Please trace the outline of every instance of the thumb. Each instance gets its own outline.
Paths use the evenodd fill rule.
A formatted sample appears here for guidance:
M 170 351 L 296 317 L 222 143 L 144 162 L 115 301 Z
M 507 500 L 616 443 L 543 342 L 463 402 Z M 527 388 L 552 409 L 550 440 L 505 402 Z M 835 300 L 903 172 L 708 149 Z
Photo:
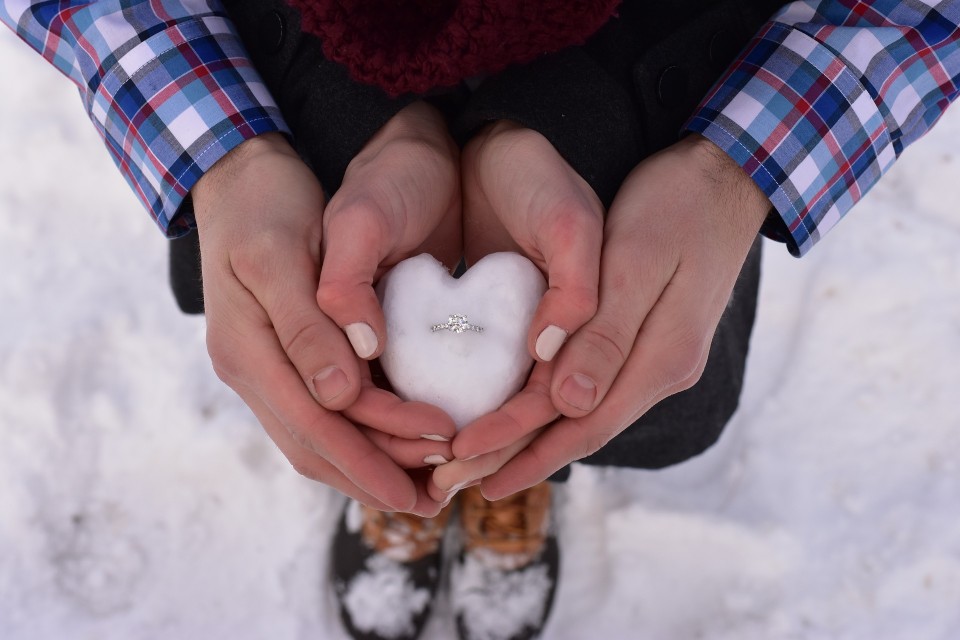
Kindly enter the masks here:
M 464 166 L 468 169 L 463 178 L 464 200 L 472 219 L 464 217 L 469 251 L 488 249 L 494 244 L 517 246 L 547 274 L 548 288 L 534 315 L 528 335 L 528 350 L 538 361 L 547 362 L 554 358 L 567 338 L 593 317 L 597 308 L 601 249 L 603 241 L 603 206 L 591 187 L 540 133 L 514 125 L 499 123 L 463 152 Z M 470 244 L 470 233 L 481 239 Z
M 388 234 L 376 204 L 368 199 L 356 200 L 342 207 L 335 197 L 330 203 L 325 216 L 324 245 L 325 249 L 317 292 L 317 301 L 321 310 L 343 330 L 358 358 L 370 360 L 381 354 L 386 334 L 385 319 L 373 286 L 380 263 L 387 254 Z
M 574 198 L 547 217 L 537 241 L 545 263 L 549 286 L 534 315 L 528 336 L 528 346 L 537 359 L 544 362 L 551 361 L 567 338 L 592 318 L 597 310 L 603 228 L 602 212 L 589 206 L 582 205 Z

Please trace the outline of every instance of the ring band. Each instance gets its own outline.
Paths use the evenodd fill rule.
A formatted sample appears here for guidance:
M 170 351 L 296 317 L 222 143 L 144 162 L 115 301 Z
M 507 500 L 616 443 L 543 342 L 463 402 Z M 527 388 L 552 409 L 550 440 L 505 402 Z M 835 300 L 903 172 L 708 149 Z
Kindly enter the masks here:
M 431 326 L 431 332 L 435 332 L 443 330 L 448 330 L 456 334 L 460 334 L 466 331 L 473 331 L 479 333 L 484 331 L 483 327 L 469 323 L 466 315 L 462 314 L 453 314 L 448 317 L 447 323 L 436 324 Z

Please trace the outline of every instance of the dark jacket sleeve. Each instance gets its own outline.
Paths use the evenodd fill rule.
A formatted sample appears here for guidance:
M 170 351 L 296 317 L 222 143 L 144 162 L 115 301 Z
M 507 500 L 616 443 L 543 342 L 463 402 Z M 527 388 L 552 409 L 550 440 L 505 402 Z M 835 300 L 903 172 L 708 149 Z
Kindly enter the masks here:
M 391 98 L 381 89 L 352 82 L 345 68 L 324 58 L 316 36 L 301 32 L 299 12 L 280 0 L 227 0 L 225 4 L 256 66 L 276 100 L 293 134 L 294 146 L 318 177 L 326 191 L 331 194 L 339 188 L 347 166 L 369 140 L 393 115 L 415 100 L 414 96 Z

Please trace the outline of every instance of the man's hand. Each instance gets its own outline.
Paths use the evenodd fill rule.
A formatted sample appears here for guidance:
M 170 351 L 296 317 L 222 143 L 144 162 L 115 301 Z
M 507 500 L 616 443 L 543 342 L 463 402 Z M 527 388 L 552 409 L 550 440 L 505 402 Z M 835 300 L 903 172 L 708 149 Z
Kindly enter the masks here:
M 268 134 L 246 141 L 220 161 L 199 182 L 192 192 L 200 235 L 208 348 L 217 374 L 245 400 L 279 448 L 301 474 L 330 485 L 367 504 L 382 509 L 435 513 L 438 506 L 395 460 L 404 456 L 403 451 L 390 452 L 390 441 L 377 446 L 338 411 L 353 404 L 363 389 L 371 388 L 367 366 L 357 359 L 341 331 L 320 309 L 317 303 L 324 195 L 316 179 L 279 134 Z M 394 440 L 406 442 L 418 439 L 424 422 L 430 424 L 438 435 L 452 435 L 454 425 L 437 409 L 378 396 L 379 402 L 367 403 L 366 423 L 374 423 Z M 421 441 L 442 451 L 445 443 Z
M 500 410 L 468 426 L 455 440 L 456 476 L 434 480 L 441 489 L 492 473 L 482 481 L 483 492 L 490 500 L 503 497 L 543 480 L 568 463 L 594 453 L 663 398 L 692 386 L 702 373 L 713 336 L 748 251 L 770 206 L 764 194 L 726 154 L 700 136 L 692 136 L 641 163 L 626 179 L 611 208 L 605 226 L 598 313 L 571 338 L 555 361 L 549 380 L 533 375 L 529 386 Z M 543 425 L 557 409 L 565 416 L 545 429 Z M 529 445 L 515 453 L 517 440 L 535 435 Z M 431 487 L 431 493 L 442 500 L 444 496 Z

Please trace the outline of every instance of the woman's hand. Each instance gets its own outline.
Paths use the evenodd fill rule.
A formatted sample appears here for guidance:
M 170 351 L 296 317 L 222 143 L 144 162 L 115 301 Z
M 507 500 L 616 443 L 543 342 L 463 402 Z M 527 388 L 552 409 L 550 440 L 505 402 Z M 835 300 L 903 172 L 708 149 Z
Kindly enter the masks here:
M 385 320 L 373 287 L 380 276 L 397 263 L 418 253 L 429 252 L 452 271 L 462 255 L 459 150 L 447 132 L 445 121 L 437 109 L 418 101 L 396 114 L 367 144 L 348 166 L 340 189 L 334 195 L 323 214 L 323 257 L 317 297 L 321 308 L 346 334 L 359 357 L 366 360 L 376 358 L 382 351 L 386 337 Z
M 462 163 L 466 260 L 472 264 L 491 252 L 516 251 L 527 256 L 546 274 L 549 287 L 534 315 L 527 340 L 529 352 L 537 361 L 527 386 L 497 412 L 479 421 L 500 420 L 506 424 L 492 444 L 483 440 L 483 429 L 469 426 L 455 439 L 454 451 L 463 438 L 469 447 L 493 453 L 471 462 L 454 461 L 435 470 L 430 491 L 434 499 L 443 500 L 454 485 L 492 473 L 533 439 L 532 431 L 553 421 L 560 413 L 550 405 L 549 384 L 553 360 L 566 340 L 596 313 L 603 227 L 603 208 L 596 194 L 541 134 L 503 120 L 485 129 L 465 147 Z M 510 428 L 511 423 L 524 424 L 524 430 Z M 515 438 L 505 437 L 512 430 Z
M 516 251 L 531 259 L 546 275 L 549 287 L 535 313 L 527 336 L 530 355 L 541 362 L 551 361 L 567 338 L 596 313 L 604 209 L 590 186 L 578 175 L 541 134 L 508 121 L 500 121 L 484 130 L 468 144 L 463 153 L 464 247 L 468 263 L 472 264 L 488 254 L 499 251 Z

